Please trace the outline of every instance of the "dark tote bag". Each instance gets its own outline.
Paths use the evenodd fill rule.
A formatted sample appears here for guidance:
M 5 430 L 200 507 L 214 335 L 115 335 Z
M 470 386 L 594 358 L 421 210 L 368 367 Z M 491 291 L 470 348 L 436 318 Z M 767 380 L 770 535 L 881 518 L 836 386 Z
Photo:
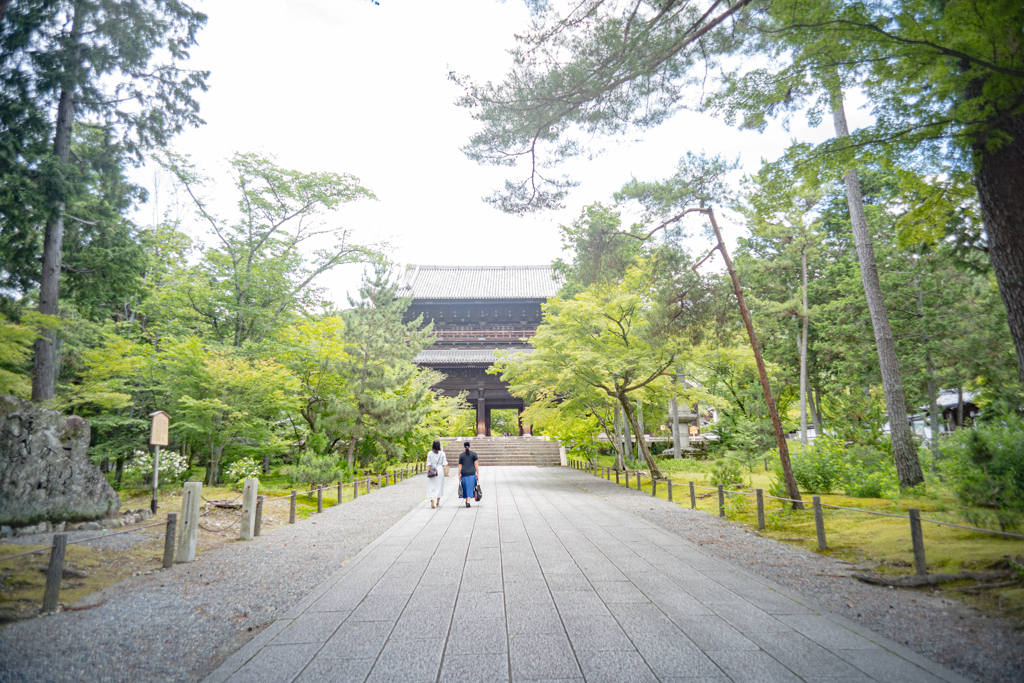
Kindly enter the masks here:
M 474 491 L 474 497 L 475 501 L 479 502 L 482 497 L 482 491 L 480 485 L 476 484 Z
M 465 496 L 464 497 L 463 485 L 461 477 L 460 478 L 458 489 L 458 498 L 464 498 Z

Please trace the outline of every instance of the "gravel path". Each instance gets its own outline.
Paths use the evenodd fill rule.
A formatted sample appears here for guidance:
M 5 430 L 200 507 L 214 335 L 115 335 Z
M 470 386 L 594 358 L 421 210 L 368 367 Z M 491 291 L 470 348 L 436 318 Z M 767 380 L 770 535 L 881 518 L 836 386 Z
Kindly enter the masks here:
M 196 562 L 146 576 L 133 577 L 83 600 L 100 606 L 15 623 L 0 630 L 0 681 L 39 682 L 199 681 L 225 659 L 395 523 L 426 497 L 426 477 L 418 476 L 325 511 L 295 525 L 270 530 L 250 543 L 232 542 L 199 555 Z
M 577 470 L 561 468 L 558 473 L 579 488 L 589 491 L 614 506 L 637 515 L 700 545 L 709 554 L 740 564 L 749 570 L 813 600 L 833 612 L 872 629 L 967 677 L 988 683 L 1012 683 L 1024 680 L 1024 634 L 1001 620 L 988 618 L 956 601 L 936 597 L 926 591 L 892 589 L 864 584 L 849 577 L 853 565 L 762 537 L 744 526 L 631 490 Z

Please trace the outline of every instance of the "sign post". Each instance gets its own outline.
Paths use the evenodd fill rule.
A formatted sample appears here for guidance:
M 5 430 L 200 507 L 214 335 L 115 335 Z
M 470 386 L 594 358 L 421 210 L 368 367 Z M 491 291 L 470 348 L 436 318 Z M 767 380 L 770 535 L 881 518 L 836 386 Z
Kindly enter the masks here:
M 155 515 L 157 508 L 158 474 L 159 463 L 160 447 L 169 445 L 169 414 L 163 411 L 156 411 L 149 416 L 152 418 L 150 444 L 154 448 L 152 487 L 151 510 Z

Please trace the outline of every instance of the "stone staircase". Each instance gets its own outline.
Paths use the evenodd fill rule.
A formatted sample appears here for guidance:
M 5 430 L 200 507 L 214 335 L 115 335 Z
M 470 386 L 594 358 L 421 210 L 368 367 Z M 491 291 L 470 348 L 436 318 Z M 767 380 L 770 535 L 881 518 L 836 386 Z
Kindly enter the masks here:
M 477 453 L 481 466 L 526 466 L 551 467 L 560 466 L 559 442 L 537 437 L 470 437 L 471 449 Z M 442 446 L 448 456 L 449 465 L 457 469 L 458 457 L 464 449 L 462 445 L 466 438 L 465 437 L 442 439 Z

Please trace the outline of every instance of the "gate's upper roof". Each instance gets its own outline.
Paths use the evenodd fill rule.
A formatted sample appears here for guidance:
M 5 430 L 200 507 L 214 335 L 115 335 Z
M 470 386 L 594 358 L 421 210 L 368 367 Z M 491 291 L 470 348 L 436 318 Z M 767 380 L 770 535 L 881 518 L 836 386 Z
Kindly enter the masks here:
M 556 296 L 563 283 L 551 266 L 442 266 L 408 265 L 399 294 L 419 300 L 496 300 L 519 299 L 545 299 Z

